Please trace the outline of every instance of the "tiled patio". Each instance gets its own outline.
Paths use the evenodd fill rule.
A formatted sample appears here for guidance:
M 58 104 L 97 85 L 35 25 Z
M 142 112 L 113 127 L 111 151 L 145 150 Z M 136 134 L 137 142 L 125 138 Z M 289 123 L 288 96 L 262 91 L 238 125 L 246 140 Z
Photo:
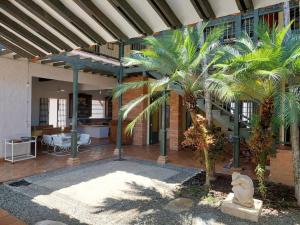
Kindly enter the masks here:
M 14 180 L 40 173 L 43 173 L 61 168 L 70 167 L 70 166 L 67 162 L 69 156 L 55 156 L 44 153 L 39 153 L 36 159 L 17 162 L 13 164 L 9 162 L 0 162 L 0 183 L 3 182 Z M 103 141 L 103 142 L 87 149 L 83 149 L 79 154 L 80 164 L 82 164 L 93 161 L 114 157 L 113 152 L 116 145 L 106 142 L 108 141 Z M 124 156 L 133 157 L 133 158 L 156 161 L 159 156 L 159 145 L 153 145 L 151 146 L 124 146 Z M 190 167 L 201 168 L 199 161 L 195 157 L 194 152 L 185 150 L 180 151 L 170 151 L 168 154 L 168 162 L 185 167 Z M 220 173 L 227 173 L 223 168 L 228 161 L 227 160 L 216 165 L 216 171 Z M 252 175 L 251 168 L 248 168 L 244 173 Z M 243 166 L 246 166 L 246 162 Z

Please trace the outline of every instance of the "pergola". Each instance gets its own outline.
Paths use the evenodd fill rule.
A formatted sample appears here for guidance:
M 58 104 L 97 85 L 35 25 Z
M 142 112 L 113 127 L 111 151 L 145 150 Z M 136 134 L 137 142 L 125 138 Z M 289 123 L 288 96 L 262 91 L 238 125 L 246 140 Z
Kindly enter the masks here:
M 123 65 L 121 60 L 124 56 L 124 44 L 134 43 L 146 36 L 156 34 L 160 32 L 178 28 L 188 25 L 196 24 L 203 20 L 210 20 L 251 10 L 283 2 L 283 0 L 228 0 L 224 1 L 216 0 L 0 0 L 0 42 L 6 49 L 16 53 L 18 57 L 25 57 L 32 61 L 39 61 L 43 64 L 54 62 L 54 66 L 64 65 L 73 69 L 73 104 L 72 131 L 72 157 L 76 159 L 77 131 L 78 78 L 78 70 L 89 70 L 108 74 L 117 77 L 119 84 L 127 73 L 144 71 L 142 68 L 128 68 Z M 84 53 L 79 49 L 94 45 L 102 45 L 106 43 L 119 43 L 119 59 L 114 59 Z M 119 116 L 118 123 L 117 147 L 121 160 L 122 136 L 122 120 Z M 166 133 L 165 123 L 162 123 L 161 155 L 166 157 Z M 118 100 L 119 110 L 122 105 L 122 95 Z

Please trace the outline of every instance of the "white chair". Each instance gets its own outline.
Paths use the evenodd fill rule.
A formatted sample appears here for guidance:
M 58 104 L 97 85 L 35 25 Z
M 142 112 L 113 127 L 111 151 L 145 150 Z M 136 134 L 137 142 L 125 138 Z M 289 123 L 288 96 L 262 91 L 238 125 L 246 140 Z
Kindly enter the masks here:
M 71 139 L 67 138 L 65 138 L 61 135 L 52 135 L 54 150 L 55 153 L 57 149 L 57 148 L 63 151 L 68 151 L 71 147 Z
M 90 134 L 80 134 L 79 140 L 77 142 L 77 151 L 79 151 L 79 147 L 82 146 L 86 146 L 91 144 L 91 138 Z
M 47 151 L 49 151 L 49 147 L 54 147 L 53 144 L 53 140 L 51 135 L 43 135 L 41 142 L 42 145 L 46 145 L 47 147 Z

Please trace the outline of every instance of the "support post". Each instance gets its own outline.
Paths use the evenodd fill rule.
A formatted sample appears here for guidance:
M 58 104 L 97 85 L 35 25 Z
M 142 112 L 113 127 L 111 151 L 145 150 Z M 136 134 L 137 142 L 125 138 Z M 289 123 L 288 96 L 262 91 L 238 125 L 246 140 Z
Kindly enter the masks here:
M 73 71 L 73 93 L 72 118 L 72 127 L 71 132 L 72 136 L 71 143 L 72 152 L 71 156 L 73 159 L 77 157 L 77 128 L 78 110 L 78 69 L 74 66 L 72 67 Z
M 122 160 L 122 118 L 123 120 L 121 111 L 122 105 L 122 96 L 121 94 L 118 98 L 118 114 L 117 133 L 117 144 L 115 153 L 119 154 L 118 155 L 118 160 Z M 124 71 L 122 63 L 122 59 L 124 56 L 124 43 L 121 41 L 119 44 L 119 53 L 120 67 L 118 77 L 118 84 L 121 84 L 122 82 L 123 75 Z
M 233 149 L 233 162 L 234 168 L 239 168 L 240 166 L 240 145 L 239 128 L 239 124 L 240 108 L 241 106 L 240 101 L 236 101 L 235 103 L 234 114 L 234 132 Z
M 162 112 L 161 121 L 160 138 L 160 155 L 158 159 L 158 163 L 161 164 L 165 164 L 167 161 L 167 139 L 166 122 L 167 117 L 166 112 L 167 103 L 165 100 L 162 105 Z M 166 89 L 164 89 L 163 93 L 165 96 L 166 92 Z

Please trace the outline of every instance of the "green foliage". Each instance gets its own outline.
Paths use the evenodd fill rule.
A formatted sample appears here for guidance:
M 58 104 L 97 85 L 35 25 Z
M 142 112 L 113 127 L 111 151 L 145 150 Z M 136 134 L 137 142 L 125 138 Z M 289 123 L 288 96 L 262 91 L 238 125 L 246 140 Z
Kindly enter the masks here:
M 261 24 L 258 30 L 258 37 L 259 41 L 255 44 L 246 33 L 236 41 L 236 45 L 224 47 L 219 53 L 223 60 L 222 64 L 215 65 L 218 70 L 208 81 L 210 91 L 222 100 L 227 101 L 239 100 L 254 101 L 259 106 L 258 117 L 252 121 L 252 127 L 251 136 L 249 142 L 250 147 L 255 154 L 257 162 L 256 173 L 259 180 L 259 190 L 265 198 L 265 169 L 268 156 L 271 152 L 274 141 L 274 126 L 279 126 L 284 120 L 286 124 L 293 121 L 293 118 L 298 117 L 299 111 L 299 97 L 294 92 L 287 93 L 283 89 L 284 95 L 281 89 L 282 84 L 286 84 L 288 80 L 296 78 L 300 71 L 300 43 L 298 37 L 289 33 L 290 25 L 283 28 L 279 28 L 275 26 L 270 30 L 267 25 Z M 284 104 L 285 110 L 280 109 Z

